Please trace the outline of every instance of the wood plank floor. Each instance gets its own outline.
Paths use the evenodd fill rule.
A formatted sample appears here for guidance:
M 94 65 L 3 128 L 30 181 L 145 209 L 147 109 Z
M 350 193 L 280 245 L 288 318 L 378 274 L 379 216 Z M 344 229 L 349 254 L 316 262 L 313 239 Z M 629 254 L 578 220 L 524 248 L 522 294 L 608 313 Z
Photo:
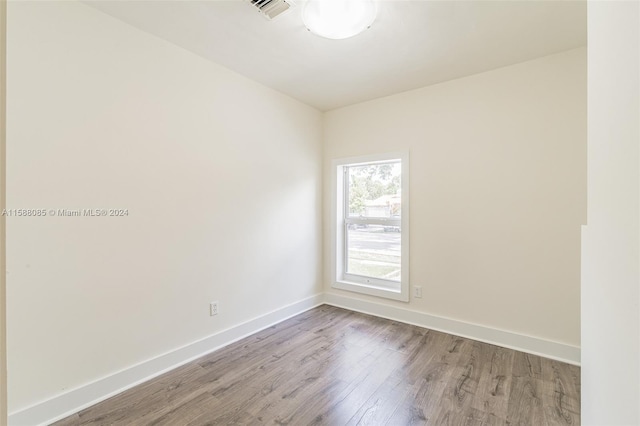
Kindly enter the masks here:
M 326 425 L 580 425 L 580 369 L 575 366 L 435 331 L 323 305 L 251 336 L 82 411 L 55 424 L 59 426 L 80 425 L 223 425 L 229 424 Z

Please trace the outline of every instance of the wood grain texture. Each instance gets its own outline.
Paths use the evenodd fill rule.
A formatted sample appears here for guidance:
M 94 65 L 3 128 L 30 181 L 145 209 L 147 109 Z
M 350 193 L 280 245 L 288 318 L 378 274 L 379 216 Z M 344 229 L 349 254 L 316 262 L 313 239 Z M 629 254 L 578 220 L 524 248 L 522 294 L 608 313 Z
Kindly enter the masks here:
M 439 332 L 324 305 L 262 331 L 58 422 L 58 426 L 85 425 L 457 425 L 580 425 L 580 368 L 567 364 Z

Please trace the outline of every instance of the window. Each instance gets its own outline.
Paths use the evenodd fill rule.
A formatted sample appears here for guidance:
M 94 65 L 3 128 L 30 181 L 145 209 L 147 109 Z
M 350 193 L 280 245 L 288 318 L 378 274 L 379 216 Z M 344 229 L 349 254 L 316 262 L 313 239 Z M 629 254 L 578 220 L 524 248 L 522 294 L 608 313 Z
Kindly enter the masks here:
M 334 192 L 332 218 L 334 287 L 351 291 L 404 301 L 409 301 L 408 260 L 408 224 L 408 153 L 395 153 L 381 155 L 333 160 Z

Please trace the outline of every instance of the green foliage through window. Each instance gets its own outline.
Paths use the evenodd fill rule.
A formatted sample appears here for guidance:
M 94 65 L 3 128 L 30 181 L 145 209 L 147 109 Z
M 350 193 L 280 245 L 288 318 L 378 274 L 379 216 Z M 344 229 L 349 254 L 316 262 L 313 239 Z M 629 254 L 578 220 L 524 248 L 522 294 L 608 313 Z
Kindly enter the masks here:
M 385 205 L 389 207 L 390 215 L 399 215 L 401 181 L 400 166 L 399 162 L 392 163 L 372 164 L 357 166 L 351 166 L 347 168 L 348 180 L 349 210 L 349 216 L 370 216 L 367 211 L 368 206 L 373 213 L 377 203 L 382 209 Z M 381 214 L 373 214 L 377 217 Z

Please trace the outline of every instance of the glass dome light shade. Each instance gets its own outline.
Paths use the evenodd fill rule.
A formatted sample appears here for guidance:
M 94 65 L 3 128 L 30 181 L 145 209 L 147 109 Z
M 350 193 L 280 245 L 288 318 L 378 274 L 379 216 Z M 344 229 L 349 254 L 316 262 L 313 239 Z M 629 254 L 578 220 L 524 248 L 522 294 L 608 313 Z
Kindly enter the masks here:
M 368 28 L 374 21 L 377 13 L 376 6 L 373 0 L 308 0 L 304 6 L 302 11 L 303 21 L 306 27 L 313 33 L 320 36 L 331 39 L 345 39 L 356 35 Z

